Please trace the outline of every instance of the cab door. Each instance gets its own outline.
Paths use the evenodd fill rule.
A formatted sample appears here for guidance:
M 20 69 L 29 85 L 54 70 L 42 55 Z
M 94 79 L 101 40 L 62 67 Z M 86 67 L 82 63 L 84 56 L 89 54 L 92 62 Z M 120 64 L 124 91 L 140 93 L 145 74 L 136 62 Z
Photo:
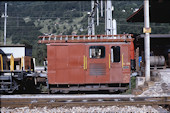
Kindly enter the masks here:
M 122 60 L 121 56 L 122 52 L 121 50 L 121 46 L 117 44 L 116 46 L 116 44 L 111 46 L 110 47 L 110 57 L 111 55 L 110 60 L 110 82 L 113 83 L 121 83 L 122 79 L 123 75 L 122 77 Z
M 85 52 L 85 48 L 84 44 L 78 44 L 72 43 L 74 44 L 70 44 L 69 47 L 69 56 L 66 57 L 70 58 L 68 60 L 68 73 L 69 77 L 68 75 L 69 80 L 68 81 L 69 84 L 84 84 L 85 80 L 85 72 L 86 74 L 85 65 L 85 58 L 84 60 Z
M 130 77 L 130 57 L 129 53 L 130 53 L 129 45 L 127 44 L 116 44 L 112 46 L 110 46 L 111 61 L 110 59 L 110 64 L 111 62 L 110 67 L 111 65 L 110 69 L 110 82 L 113 83 L 129 83 Z
M 122 48 L 122 74 L 123 78 L 122 79 L 122 83 L 129 83 L 130 79 L 131 70 L 130 59 L 130 45 L 128 44 L 124 44 L 124 46 Z
M 48 45 L 47 47 L 47 51 L 48 57 L 47 55 L 48 65 L 48 80 L 49 84 L 63 84 L 67 83 L 68 79 L 68 65 L 67 67 L 68 61 L 68 46 L 66 45 L 59 45 L 56 44 L 52 45 Z
M 109 78 L 109 56 L 110 55 L 106 54 L 108 50 L 107 51 L 108 47 L 107 45 L 96 45 L 98 44 L 94 45 L 91 44 L 86 46 L 86 54 L 87 62 L 86 60 L 87 65 L 86 70 L 87 70 L 86 75 L 86 83 L 104 83 L 108 82 Z

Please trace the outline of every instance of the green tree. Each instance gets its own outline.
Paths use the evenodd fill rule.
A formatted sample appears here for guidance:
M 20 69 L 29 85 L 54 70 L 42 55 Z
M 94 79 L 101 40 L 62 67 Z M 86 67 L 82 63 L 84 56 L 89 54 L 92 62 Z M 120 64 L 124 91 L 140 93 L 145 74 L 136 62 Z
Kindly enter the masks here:
M 55 28 L 53 28 L 52 33 L 56 33 L 57 32 Z

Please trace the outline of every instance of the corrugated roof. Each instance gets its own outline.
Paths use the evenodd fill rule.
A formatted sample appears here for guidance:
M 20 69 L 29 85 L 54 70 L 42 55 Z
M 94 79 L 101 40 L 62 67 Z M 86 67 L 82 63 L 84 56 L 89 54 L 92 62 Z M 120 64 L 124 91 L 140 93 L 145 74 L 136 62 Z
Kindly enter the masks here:
M 170 0 L 150 0 L 149 15 L 150 13 L 150 22 L 159 23 L 170 23 Z M 144 22 L 144 6 L 142 5 L 139 9 L 139 10 L 134 13 L 127 18 L 127 22 Z
M 0 47 L 25 47 L 25 45 L 23 44 L 10 44 L 6 45 L 0 45 Z

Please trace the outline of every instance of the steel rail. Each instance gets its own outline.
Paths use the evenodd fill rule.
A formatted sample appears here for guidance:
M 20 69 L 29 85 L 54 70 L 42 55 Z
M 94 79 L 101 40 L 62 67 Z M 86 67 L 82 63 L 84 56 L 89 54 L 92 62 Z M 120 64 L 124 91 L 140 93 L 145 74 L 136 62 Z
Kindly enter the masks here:
M 76 98 L 76 95 L 72 96 L 63 95 L 63 98 L 61 98 L 62 96 L 61 95 L 55 98 L 50 98 L 42 97 L 31 98 L 29 97 L 23 96 L 23 98 L 19 97 L 20 98 L 14 97 L 13 99 L 11 95 L 7 96 L 2 96 L 1 101 L 1 107 L 9 107 L 13 108 L 18 107 L 23 107 L 27 106 L 32 108 L 33 107 L 42 107 L 46 106 L 48 107 L 67 106 L 83 106 L 81 105 L 88 106 L 97 106 L 102 105 L 102 106 L 121 105 L 133 105 L 137 106 L 144 105 L 152 105 L 150 106 L 157 105 L 170 105 L 170 96 L 152 96 L 148 97 L 144 96 L 135 96 L 129 95 L 125 96 L 118 95 L 120 96 L 104 96 L 106 97 L 99 96 L 95 96 L 89 95 L 91 96 L 83 95 L 77 95 L 78 98 Z M 56 95 L 47 95 L 50 97 L 50 96 L 54 97 Z M 9 97 L 11 98 L 8 98 Z

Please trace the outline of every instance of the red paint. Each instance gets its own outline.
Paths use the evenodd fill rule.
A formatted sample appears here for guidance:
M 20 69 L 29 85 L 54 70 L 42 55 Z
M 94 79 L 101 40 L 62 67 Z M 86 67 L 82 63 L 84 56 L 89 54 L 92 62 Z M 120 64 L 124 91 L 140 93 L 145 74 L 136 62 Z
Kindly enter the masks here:
M 130 54 L 132 61 L 134 58 L 134 45 L 133 41 L 131 41 L 130 48 Z
M 107 43 L 103 43 L 97 42 L 99 43 L 51 43 L 47 46 L 47 50 L 48 70 L 48 80 L 49 84 L 83 84 L 104 83 L 129 83 L 130 77 L 130 56 L 131 44 L 130 42 L 124 43 L 126 42 L 119 43 L 115 42 Z M 91 59 L 89 55 L 89 47 L 91 46 L 104 46 L 105 48 L 105 57 L 101 59 Z M 120 46 L 120 62 L 114 63 L 110 62 L 110 70 L 109 67 L 109 54 L 111 54 L 111 47 L 113 46 Z M 84 56 L 88 57 L 87 58 L 87 69 L 84 69 Z M 101 73 L 104 75 L 90 75 L 90 73 Z M 124 55 L 123 58 L 123 62 L 125 67 L 122 67 L 122 54 Z M 96 70 L 98 72 L 93 72 Z

